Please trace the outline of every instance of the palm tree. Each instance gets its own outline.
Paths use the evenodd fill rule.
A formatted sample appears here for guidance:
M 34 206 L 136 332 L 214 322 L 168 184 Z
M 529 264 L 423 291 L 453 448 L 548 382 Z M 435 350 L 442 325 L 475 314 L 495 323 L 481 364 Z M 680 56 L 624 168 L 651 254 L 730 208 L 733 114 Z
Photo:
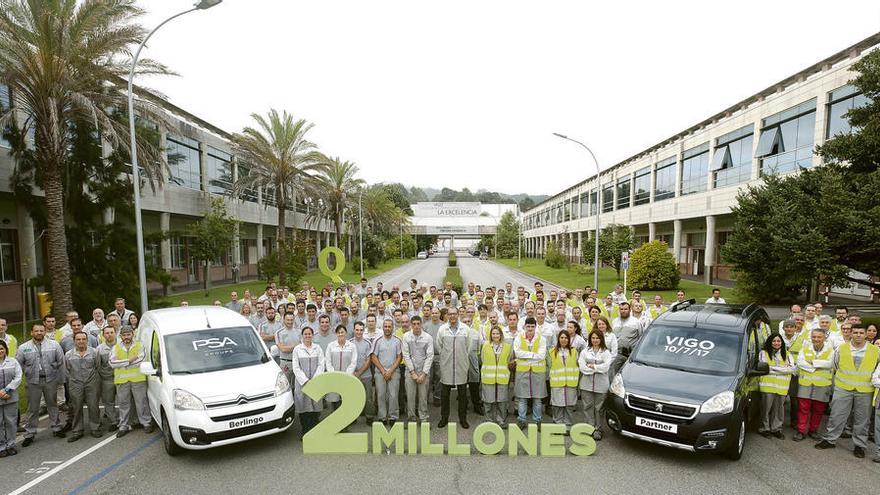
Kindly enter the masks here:
M 285 218 L 287 208 L 293 208 L 296 203 L 297 195 L 305 190 L 307 184 L 312 178 L 312 173 L 319 170 L 322 157 L 315 144 L 306 139 L 306 135 L 314 126 L 303 119 L 294 120 L 293 116 L 284 111 L 280 115 L 276 109 L 271 109 L 265 117 L 257 114 L 250 115 L 257 124 L 256 128 L 248 126 L 232 137 L 234 152 L 249 167 L 249 174 L 239 177 L 232 186 L 230 192 L 236 198 L 250 190 L 261 188 L 272 191 L 278 212 L 277 243 L 279 249 L 284 249 L 285 236 Z M 297 232 L 294 228 L 294 240 Z
M 369 187 L 363 188 L 362 207 L 365 226 L 376 233 L 381 233 L 385 234 L 396 232 L 401 221 L 406 216 L 403 212 L 393 201 L 387 191 L 382 184 L 377 184 Z
M 145 12 L 131 0 L 0 0 L 0 81 L 10 87 L 12 108 L 0 113 L 0 128 L 16 124 L 16 115 L 24 116 L 23 135 L 33 131 L 33 147 L 38 169 L 36 185 L 43 190 L 47 217 L 48 264 L 54 312 L 59 315 L 72 309 L 71 276 L 65 233 L 64 171 L 71 152 L 71 129 L 77 122 L 89 122 L 114 148 L 127 150 L 129 137 L 126 119 L 120 119 L 118 109 L 125 109 L 127 101 L 121 84 L 129 72 L 131 56 L 130 47 L 138 45 L 148 32 L 134 21 Z M 153 184 L 162 169 L 158 146 L 143 141 L 138 143 L 138 152 L 143 153 L 145 174 Z M 141 117 L 163 125 L 167 121 L 155 105 L 140 98 L 136 107 Z M 140 60 L 137 74 L 169 73 L 164 66 L 152 60 Z
M 347 213 L 357 205 L 357 191 L 366 183 L 361 179 L 356 177 L 359 169 L 355 164 L 348 161 L 343 161 L 338 158 L 326 158 L 322 160 L 320 169 L 316 179 L 317 191 L 323 201 L 326 212 L 334 222 L 337 248 L 342 239 L 342 225 Z M 346 249 L 346 253 L 350 256 L 350 252 Z

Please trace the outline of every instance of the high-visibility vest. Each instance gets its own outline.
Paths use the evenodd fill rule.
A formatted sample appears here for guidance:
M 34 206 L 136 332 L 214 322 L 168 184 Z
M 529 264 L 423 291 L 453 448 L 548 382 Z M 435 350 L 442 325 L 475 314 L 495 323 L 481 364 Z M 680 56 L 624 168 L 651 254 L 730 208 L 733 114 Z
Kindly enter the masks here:
M 669 309 L 665 306 L 661 305 L 659 309 L 654 305 L 649 306 L 649 313 L 651 317 L 652 320 L 654 320 L 660 315 L 666 312 Z
M 549 378 L 551 388 L 570 387 L 577 387 L 579 380 L 579 369 L 577 361 L 577 352 L 573 349 L 568 349 L 565 361 L 563 363 L 563 355 L 558 352 L 556 347 L 550 350 L 551 362 Z
M 114 368 L 114 384 L 121 384 L 129 382 L 141 382 L 146 381 L 146 376 L 139 372 L 139 365 L 132 365 L 119 368 Z M 113 347 L 113 351 L 115 360 L 133 360 L 137 358 L 141 350 L 142 346 L 139 341 L 135 341 L 131 347 L 127 352 L 119 342 Z
M 539 363 L 532 365 L 525 363 L 525 361 L 517 358 L 516 372 L 527 372 L 531 370 L 533 372 L 546 372 L 546 361 L 542 361 Z M 520 350 L 537 353 L 541 342 L 542 337 L 540 333 L 536 332 L 530 347 L 526 338 L 524 336 L 521 340 Z
M 58 343 L 60 344 L 63 338 L 63 334 L 61 330 L 62 329 L 56 329 L 54 333 L 54 340 Z
M 787 396 L 789 391 L 789 387 L 791 379 L 791 375 L 772 375 L 768 374 L 760 377 L 759 382 L 759 391 L 763 393 L 769 393 Z M 767 351 L 762 351 L 764 355 L 766 362 L 771 365 L 781 366 L 787 364 L 780 359 L 778 360 L 772 359 Z
M 804 386 L 830 386 L 832 383 L 832 369 L 817 369 L 812 372 L 808 372 L 800 368 L 798 378 L 798 384 Z M 812 345 L 806 345 L 803 350 L 804 359 L 810 361 L 818 359 L 821 360 L 831 360 L 834 350 L 832 345 L 826 345 L 824 350 L 817 355 Z
M 872 393 L 874 388 L 871 382 L 871 378 L 872 374 L 875 369 L 880 358 L 880 349 L 873 345 L 866 343 L 866 347 L 865 354 L 858 369 L 856 369 L 851 349 L 851 343 L 845 343 L 839 347 L 839 363 L 835 378 L 835 386 L 848 391 L 855 391 L 863 393 Z
M 613 321 L 615 318 L 619 317 L 619 307 L 615 304 L 610 312 L 603 304 L 599 306 L 601 313 L 606 316 L 609 321 Z
M 798 356 L 803 349 L 806 337 L 810 332 L 810 330 L 803 328 L 801 332 L 795 336 L 791 343 L 786 350 L 792 354 L 795 362 L 796 362 Z
M 7 344 L 8 348 L 7 357 L 11 358 L 15 358 L 18 346 L 16 337 L 10 334 L 7 334 Z
M 481 353 L 482 363 L 480 371 L 481 375 L 481 383 L 488 385 L 508 385 L 510 378 L 510 371 L 508 367 L 512 346 L 507 343 L 502 343 L 501 353 L 496 357 L 492 343 L 487 342 L 483 344 Z

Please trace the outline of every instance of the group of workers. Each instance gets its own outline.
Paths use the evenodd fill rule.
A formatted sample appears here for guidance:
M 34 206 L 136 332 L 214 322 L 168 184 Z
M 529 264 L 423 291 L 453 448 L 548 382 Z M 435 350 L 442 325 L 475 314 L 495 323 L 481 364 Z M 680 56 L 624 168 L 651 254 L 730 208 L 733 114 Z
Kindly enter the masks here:
M 604 420 L 603 404 L 611 379 L 626 361 L 621 349 L 632 349 L 653 320 L 669 309 L 659 295 L 646 302 L 636 290 L 627 296 L 621 286 L 602 298 L 594 288 L 545 291 L 542 282 L 535 282 L 533 291 L 507 283 L 503 288 L 469 284 L 459 293 L 447 282 L 443 287 L 420 285 L 412 278 L 409 288 L 369 286 L 364 278 L 359 285 L 303 289 L 295 293 L 271 284 L 259 295 L 232 293 L 226 307 L 248 318 L 293 385 L 294 400 L 303 435 L 316 425 L 324 408 L 338 408 L 341 399 L 336 393 L 316 401 L 303 393 L 304 384 L 326 370 L 352 374 L 360 380 L 366 392 L 365 421 L 392 424 L 404 414 L 407 421 L 430 421 L 428 403 L 441 406 L 438 427 L 445 428 L 450 418 L 451 394 L 456 391 L 458 425 L 469 429 L 468 411 L 503 426 L 512 412 L 521 428 L 531 419 L 540 426 L 546 408 L 555 422 L 571 428 L 579 409 L 585 422 L 595 425 L 594 439 L 602 440 Z M 97 308 L 86 325 L 75 312 L 68 313 L 66 325 L 57 329 L 52 315 L 32 327 L 31 339 L 19 347 L 0 319 L 0 457 L 17 454 L 15 437 L 18 424 L 18 386 L 24 376 L 28 404 L 22 446 L 33 443 L 42 402 L 46 405 L 52 435 L 74 441 L 83 436 L 87 419 L 90 434 L 99 438 L 105 429 L 123 436 L 133 427 L 142 426 L 147 434 L 153 431 L 146 396 L 145 378 L 138 368 L 145 355 L 136 336 L 137 318 L 119 298 L 109 315 Z M 816 448 L 833 448 L 838 438 L 852 436 L 855 455 L 863 458 L 870 438 L 869 424 L 876 415 L 880 429 L 880 410 L 876 404 L 876 389 L 880 387 L 880 342 L 875 324 L 865 325 L 844 307 L 836 308 L 834 317 L 823 315 L 821 304 L 795 306 L 774 332 L 765 322 L 756 332 L 769 373 L 757 381 L 762 396 L 760 434 L 781 439 L 786 407 L 796 442 L 808 436 L 817 440 Z M 61 387 L 68 407 L 67 422 L 62 426 L 57 399 Z M 726 304 L 718 288 L 705 304 Z M 686 301 L 685 291 L 678 291 L 672 306 Z M 821 419 L 830 410 L 827 426 L 820 431 Z M 880 448 L 876 448 L 874 462 L 880 462 Z
M 0 318 L 0 458 L 18 454 L 16 433 L 23 433 L 22 448 L 35 442 L 41 409 L 45 406 L 52 436 L 72 442 L 79 440 L 87 433 L 99 439 L 105 432 L 116 431 L 116 437 L 123 437 L 134 427 L 141 426 L 147 434 L 154 432 L 146 396 L 146 376 L 140 373 L 139 364 L 145 358 L 142 346 L 135 338 L 138 319 L 125 305 L 125 299 L 118 298 L 113 310 L 106 314 L 100 308 L 93 310 L 92 319 L 86 325 L 75 311 L 67 312 L 65 325 L 57 328 L 55 316 L 47 315 L 30 329 L 31 339 L 19 345 L 17 339 L 7 332 L 7 322 Z M 24 423 L 20 428 L 19 401 L 19 385 L 23 382 L 27 404 Z M 62 425 L 60 409 L 66 410 L 66 421 Z M 63 396 L 63 406 L 59 408 L 59 396 Z

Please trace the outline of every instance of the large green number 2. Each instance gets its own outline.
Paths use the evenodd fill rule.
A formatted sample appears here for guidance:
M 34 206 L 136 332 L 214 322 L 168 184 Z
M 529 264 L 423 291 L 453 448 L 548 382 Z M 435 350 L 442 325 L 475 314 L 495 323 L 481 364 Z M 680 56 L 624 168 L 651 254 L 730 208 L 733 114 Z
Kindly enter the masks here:
M 367 432 L 357 433 L 342 433 L 341 431 L 355 421 L 363 409 L 366 398 L 365 391 L 359 379 L 350 374 L 339 372 L 327 372 L 319 375 L 313 379 L 308 381 L 303 388 L 303 392 L 316 401 L 321 400 L 327 393 L 334 392 L 341 396 L 342 402 L 340 407 L 303 436 L 303 454 L 368 454 L 368 436 Z

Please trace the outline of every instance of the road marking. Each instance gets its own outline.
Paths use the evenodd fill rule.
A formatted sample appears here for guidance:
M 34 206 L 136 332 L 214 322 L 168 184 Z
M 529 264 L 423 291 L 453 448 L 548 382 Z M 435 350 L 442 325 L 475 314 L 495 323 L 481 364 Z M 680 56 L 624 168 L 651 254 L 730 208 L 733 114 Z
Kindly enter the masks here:
M 159 440 L 163 438 L 161 435 L 155 435 L 153 438 L 139 447 L 131 451 L 113 464 L 104 469 L 90 478 L 85 482 L 70 492 L 69 495 L 77 495 L 97 482 L 129 460 L 135 457 L 148 447 L 155 443 Z
M 65 469 L 79 460 L 107 445 L 116 439 L 116 436 L 111 436 L 77 455 L 53 468 L 35 479 L 15 490 L 9 493 L 9 495 L 19 495 Z

